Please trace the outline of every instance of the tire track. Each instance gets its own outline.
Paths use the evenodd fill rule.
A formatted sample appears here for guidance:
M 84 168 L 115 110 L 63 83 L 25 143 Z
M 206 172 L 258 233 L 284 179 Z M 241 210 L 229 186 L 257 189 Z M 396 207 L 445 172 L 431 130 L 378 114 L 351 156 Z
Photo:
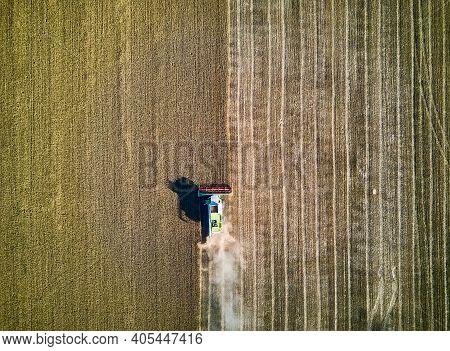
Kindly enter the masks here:
M 420 196 L 419 200 L 420 212 L 420 221 L 418 227 L 420 234 L 424 234 L 422 246 L 425 253 L 424 262 L 422 265 L 421 260 L 422 256 L 419 247 L 418 254 L 420 271 L 419 278 L 419 292 L 421 296 L 425 295 L 420 305 L 422 314 L 422 327 L 429 329 L 432 306 L 430 306 L 428 283 L 430 282 L 429 271 L 429 243 L 425 233 L 429 232 L 427 220 L 427 212 L 425 209 L 425 200 L 426 196 L 425 189 L 425 147 L 425 132 L 424 113 L 426 101 L 424 93 L 423 81 L 425 40 L 423 30 L 423 13 L 421 1 L 418 1 L 418 35 L 419 39 L 418 48 L 418 55 L 419 59 L 418 70 L 419 88 L 418 115 L 419 119 L 418 124 L 418 143 L 419 163 L 420 189 Z M 422 275 L 422 269 L 424 272 Z
M 305 170 L 304 163 L 305 165 L 304 147 L 304 132 L 303 128 L 304 122 L 303 88 L 304 74 L 304 39 L 301 35 L 300 40 L 301 59 L 300 68 L 300 165 L 301 169 L 300 184 L 300 190 L 301 212 L 300 216 L 301 220 L 302 255 L 302 271 L 303 293 L 303 319 L 304 330 L 307 330 L 308 321 L 307 306 L 306 261 L 306 239 L 305 216 Z M 304 18 L 303 9 L 300 9 L 300 21 L 302 29 L 304 28 Z
M 347 285 L 348 321 L 348 330 L 352 330 L 351 323 L 351 247 L 350 212 L 349 198 L 350 200 L 350 156 L 349 127 L 349 71 L 348 67 L 349 35 L 349 15 L 348 0 L 346 0 L 345 3 L 345 113 L 345 132 L 346 176 L 346 225 L 347 247 Z
M 314 142 L 314 186 L 315 190 L 314 195 L 314 219 L 316 262 L 316 284 L 318 300 L 317 309 L 317 321 L 318 319 L 317 327 L 319 331 L 321 328 L 321 314 L 322 310 L 321 301 L 320 267 L 319 263 L 320 257 L 319 238 L 319 216 L 318 171 L 318 144 L 319 140 L 318 135 L 318 125 L 317 108 L 318 104 L 317 100 L 318 60 L 318 30 L 317 7 L 317 1 L 314 0 L 314 17 L 315 25 L 314 48 L 314 100 Z
M 431 114 L 428 109 L 429 123 L 428 137 L 429 149 L 429 170 L 430 174 L 429 191 L 429 263 L 429 269 L 431 308 L 431 330 L 434 330 L 434 300 L 435 302 L 434 296 L 433 265 L 433 245 L 434 247 L 433 238 L 433 193 L 434 183 L 433 160 L 433 127 Z M 428 55 L 429 59 L 428 66 L 428 95 L 429 93 L 428 101 L 433 101 L 432 94 L 433 96 L 432 87 L 432 70 L 431 66 L 432 60 L 432 50 L 431 45 L 432 41 L 431 30 L 431 5 L 430 0 L 428 0 L 427 18 L 428 20 Z
M 331 56 L 332 84 L 332 112 L 331 110 L 332 118 L 332 148 L 333 170 L 333 236 L 333 241 L 334 245 L 333 250 L 334 274 L 334 329 L 338 331 L 338 297 L 337 290 L 338 286 L 337 275 L 337 220 L 336 199 L 337 187 L 336 164 L 336 106 L 335 63 L 335 0 L 332 0 L 331 6 L 332 8 L 332 52 Z
M 398 329 L 402 331 L 402 295 L 401 286 L 402 282 L 401 275 L 401 255 L 402 221 L 401 223 L 402 213 L 401 203 L 402 199 L 401 197 L 402 193 L 401 191 L 402 183 L 402 163 L 401 152 L 402 148 L 401 135 L 400 100 L 400 22 L 400 0 L 397 0 L 396 5 L 396 82 L 396 108 L 397 130 L 397 214 L 398 246 L 398 287 L 399 292 L 398 297 L 399 314 L 398 317 Z
M 416 243 L 416 223 L 417 219 L 416 206 L 416 176 L 415 172 L 416 168 L 415 161 L 416 152 L 415 139 L 416 141 L 415 134 L 414 109 L 414 91 L 415 73 L 414 69 L 415 63 L 414 41 L 415 37 L 414 16 L 414 1 L 411 1 L 410 10 L 411 34 L 410 38 L 411 42 L 411 93 L 410 102 L 412 107 L 411 110 L 411 162 L 412 184 L 411 204 L 412 212 L 412 219 L 411 223 L 412 229 L 412 285 L 413 307 L 412 313 L 414 322 L 413 327 L 414 331 L 416 328 L 416 283 L 415 279 L 416 275 L 415 265 L 416 259 L 415 255 Z
M 365 224 L 364 231 L 365 229 L 365 238 L 366 242 L 365 247 L 366 292 L 366 319 L 367 327 L 369 324 L 369 313 L 371 304 L 370 297 L 369 265 L 369 188 L 370 156 L 369 133 L 369 105 L 368 98 L 369 100 L 368 83 L 368 0 L 364 0 L 364 5 L 364 93 L 365 115 L 365 175 L 364 198 Z

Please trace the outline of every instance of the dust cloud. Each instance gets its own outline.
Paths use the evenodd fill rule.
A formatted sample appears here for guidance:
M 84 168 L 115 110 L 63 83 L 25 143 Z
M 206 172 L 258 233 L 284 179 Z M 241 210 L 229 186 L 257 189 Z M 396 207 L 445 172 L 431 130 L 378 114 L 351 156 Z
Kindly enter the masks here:
M 208 321 L 211 329 L 234 330 L 239 330 L 241 327 L 241 299 L 239 285 L 240 272 L 242 268 L 242 253 L 241 246 L 238 240 L 231 235 L 231 224 L 225 224 L 222 232 L 211 237 L 204 244 L 200 244 L 200 248 L 206 252 L 208 257 L 209 282 L 210 286 L 209 293 L 210 304 L 217 304 L 217 309 L 213 307 L 209 309 Z

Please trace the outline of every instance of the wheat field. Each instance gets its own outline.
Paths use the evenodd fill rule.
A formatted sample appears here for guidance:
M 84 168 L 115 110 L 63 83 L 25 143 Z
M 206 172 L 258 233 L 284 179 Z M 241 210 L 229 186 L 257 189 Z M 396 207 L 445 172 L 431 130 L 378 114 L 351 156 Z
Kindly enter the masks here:
M 254 330 L 449 330 L 449 149 L 448 95 L 449 9 L 447 0 L 338 0 L 100 1 L 0 1 L 0 109 L 2 125 L 0 129 L 0 330 L 196 330 L 231 329 Z M 233 271 L 226 284 L 217 284 L 215 267 L 202 245 L 195 197 L 171 191 L 170 183 L 183 176 L 196 183 L 231 183 L 234 193 L 225 199 L 230 235 L 239 242 L 238 263 L 232 258 Z

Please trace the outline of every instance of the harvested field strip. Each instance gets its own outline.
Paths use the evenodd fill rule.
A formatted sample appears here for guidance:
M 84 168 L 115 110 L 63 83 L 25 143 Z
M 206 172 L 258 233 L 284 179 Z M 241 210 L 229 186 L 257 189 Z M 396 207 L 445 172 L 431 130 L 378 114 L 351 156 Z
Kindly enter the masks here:
M 239 194 L 241 211 L 237 215 L 234 197 L 228 202 L 234 227 L 242 228 L 236 233 L 242 243 L 245 266 L 243 277 L 243 329 L 448 329 L 448 309 L 448 171 L 447 74 L 445 54 L 448 50 L 446 17 L 448 11 L 446 2 L 414 1 L 305 1 L 293 4 L 283 1 L 268 0 L 262 3 L 230 2 L 231 22 L 231 85 L 237 88 L 228 95 L 234 106 L 228 112 L 232 149 L 231 160 L 233 185 Z M 253 217 L 257 217 L 256 244 L 251 230 Z M 256 154 L 256 168 L 247 168 Z

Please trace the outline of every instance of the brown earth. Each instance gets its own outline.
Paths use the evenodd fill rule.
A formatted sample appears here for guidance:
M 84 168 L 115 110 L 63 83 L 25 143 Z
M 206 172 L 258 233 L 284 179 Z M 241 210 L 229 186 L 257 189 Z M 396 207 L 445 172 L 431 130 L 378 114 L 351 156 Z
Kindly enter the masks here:
M 224 329 L 219 292 L 209 281 L 210 263 L 197 246 L 201 234 L 193 197 L 171 191 L 169 182 L 184 176 L 195 182 L 231 182 L 234 190 L 227 203 L 233 236 L 240 240 L 243 254 L 235 294 L 235 307 L 241 329 L 419 329 L 449 329 L 449 131 L 447 98 L 448 4 L 445 0 L 313 1 L 166 1 L 130 2 L 126 1 L 18 2 L 0 1 L 1 120 L 0 137 L 0 329 L 16 330 L 75 329 Z M 180 202 L 186 212 L 180 217 Z

